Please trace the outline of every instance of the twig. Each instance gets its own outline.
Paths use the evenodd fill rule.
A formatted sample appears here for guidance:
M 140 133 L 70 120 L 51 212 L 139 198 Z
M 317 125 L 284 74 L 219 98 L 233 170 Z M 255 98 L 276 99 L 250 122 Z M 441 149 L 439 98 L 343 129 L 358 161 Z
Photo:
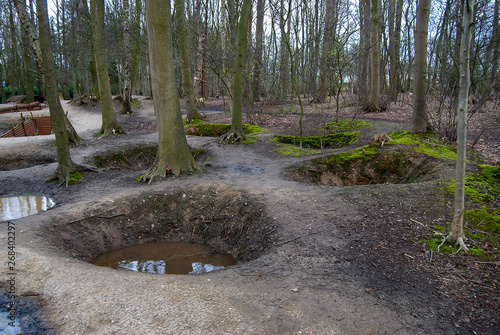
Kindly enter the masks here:
M 462 275 L 458 273 L 455 274 L 464 280 L 468 281 L 474 284 L 479 285 L 492 289 L 495 289 L 498 288 L 492 285 L 485 284 L 475 280 L 469 279 Z
M 500 265 L 500 261 L 494 261 L 490 262 L 486 261 L 473 261 L 473 262 L 481 264 L 489 264 Z
M 317 234 L 322 233 L 321 231 L 319 232 L 314 232 L 299 236 L 296 237 L 288 240 L 273 244 L 271 247 L 273 247 L 290 243 L 300 238 L 308 236 Z
M 415 223 L 419 224 L 424 227 L 425 227 L 427 226 L 422 223 L 418 221 L 411 218 L 410 217 L 410 221 L 411 221 Z

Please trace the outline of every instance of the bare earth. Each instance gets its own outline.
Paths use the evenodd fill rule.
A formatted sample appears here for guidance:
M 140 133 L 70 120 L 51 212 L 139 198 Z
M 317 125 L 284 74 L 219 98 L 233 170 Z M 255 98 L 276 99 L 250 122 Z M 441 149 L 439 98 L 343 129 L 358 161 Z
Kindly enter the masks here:
M 247 115 L 244 121 L 256 123 L 270 131 L 259 136 L 257 143 L 249 145 L 220 145 L 216 138 L 188 136 L 189 146 L 205 150 L 201 172 L 186 176 L 155 181 L 149 186 L 135 180 L 148 167 L 112 169 L 86 173 L 80 182 L 68 188 L 44 182 L 56 168 L 53 135 L 0 140 L 0 195 L 27 193 L 50 195 L 57 203 L 56 207 L 44 213 L 12 221 L 16 228 L 16 288 L 23 332 L 67 334 L 498 334 L 500 314 L 499 262 L 482 263 L 469 254 L 447 255 L 432 253 L 419 240 L 429 233 L 429 226 L 436 222 L 450 219 L 449 199 L 443 194 L 441 182 L 453 177 L 453 163 L 444 163 L 441 172 L 431 181 L 412 184 L 335 187 L 318 186 L 291 180 L 287 171 L 308 162 L 312 157 L 282 157 L 275 152 L 276 144 L 267 141 L 275 134 L 297 134 L 298 116 L 290 106 L 266 106 L 257 114 Z M 68 248 L 64 241 L 77 240 L 70 232 L 87 233 L 78 227 L 84 218 L 115 219 L 117 224 L 134 215 L 141 204 L 148 205 L 148 194 L 217 194 L 218 199 L 235 196 L 259 206 L 264 222 L 272 231 L 273 240 L 254 257 L 225 270 L 202 275 L 151 275 L 99 267 L 86 262 L 96 251 L 124 242 L 110 231 L 102 245 L 82 242 L 82 253 Z M 98 106 L 75 106 L 62 102 L 69 118 L 86 144 L 72 149 L 72 160 L 87 164 L 99 153 L 157 144 L 152 101 L 143 99 L 132 115 L 118 116 L 128 134 L 110 138 L 96 139 L 101 120 Z M 329 151 L 315 157 L 353 149 L 367 144 L 374 134 L 409 128 L 410 110 L 402 104 L 377 115 L 356 112 L 354 108 L 341 113 L 341 117 L 355 117 L 370 120 L 374 125 L 361 129 L 361 140 L 350 147 Z M 499 111 L 477 116 L 483 121 L 471 127 L 469 138 L 473 140 L 481 134 L 476 146 L 487 162 L 497 165 L 500 154 Z M 314 135 L 320 122 L 333 116 L 332 105 L 325 104 L 307 109 L 304 121 L 306 135 Z M 205 112 L 209 122 L 230 122 L 227 113 Z M 6 256 L 2 256 L 1 284 L 8 290 Z M 207 104 L 206 110 L 223 110 L 221 99 Z M 7 230 L 2 228 L 0 244 L 7 247 Z M 15 114 L 3 114 L 0 121 L 15 120 Z M 169 236 L 156 236 L 156 241 Z

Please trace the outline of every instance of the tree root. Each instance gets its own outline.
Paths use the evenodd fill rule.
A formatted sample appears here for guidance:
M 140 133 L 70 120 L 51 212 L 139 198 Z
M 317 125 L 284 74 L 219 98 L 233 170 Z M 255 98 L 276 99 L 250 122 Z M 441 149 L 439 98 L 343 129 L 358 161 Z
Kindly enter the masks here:
M 220 139 L 220 143 L 225 144 L 230 144 L 234 143 L 241 142 L 248 139 L 242 130 L 234 130 L 232 129 L 227 133 L 221 136 Z
M 445 237 L 439 246 L 438 246 L 437 250 L 438 254 L 442 245 L 447 242 L 451 242 L 450 243 L 454 242 L 456 243 L 454 244 L 459 246 L 459 249 L 453 254 L 457 254 L 461 251 L 459 250 L 464 250 L 466 253 L 469 250 L 465 243 L 464 238 L 461 236 L 457 237 L 456 239 L 452 237 L 450 233 L 449 235 Z
M 169 164 L 164 160 L 159 160 L 157 158 L 151 167 L 143 177 L 142 181 L 148 183 L 149 186 L 155 177 L 164 178 L 171 174 L 176 176 L 188 172 L 192 172 L 196 170 L 199 170 L 198 166 L 194 162 L 190 165 L 184 168 L 174 167 Z
M 54 172 L 50 177 L 45 180 L 47 182 L 61 180 L 57 187 L 61 187 L 64 183 L 66 187 L 69 186 L 70 177 L 71 173 L 78 172 L 90 171 L 99 172 L 98 170 L 93 167 L 89 165 L 72 163 L 70 169 L 65 169 L 58 166 Z

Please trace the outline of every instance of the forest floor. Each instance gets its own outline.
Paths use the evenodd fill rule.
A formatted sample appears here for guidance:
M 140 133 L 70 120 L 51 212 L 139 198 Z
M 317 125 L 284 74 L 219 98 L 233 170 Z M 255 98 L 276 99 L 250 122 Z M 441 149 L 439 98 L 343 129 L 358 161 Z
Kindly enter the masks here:
M 452 197 L 443 191 L 444 183 L 454 177 L 454 161 L 435 162 L 439 168 L 429 180 L 415 183 L 348 186 L 322 186 L 293 180 L 293 173 L 316 158 L 349 151 L 368 144 L 374 134 L 410 128 L 411 108 L 403 99 L 381 113 L 362 113 L 353 105 L 340 109 L 340 119 L 353 118 L 369 121 L 371 125 L 359 129 L 359 142 L 340 149 L 331 149 L 308 156 L 282 156 L 276 151 L 278 144 L 268 141 L 276 134 L 298 135 L 299 112 L 297 104 L 254 105 L 254 112 L 245 111 L 244 122 L 256 124 L 269 131 L 258 135 L 254 144 L 221 145 L 214 137 L 187 136 L 190 147 L 204 150 L 199 163 L 203 170 L 190 175 L 153 181 L 149 186 L 135 180 L 147 170 L 149 160 L 89 172 L 75 185 L 64 187 L 44 182 L 56 168 L 53 135 L 0 140 L 0 194 L 44 194 L 53 198 L 58 204 L 46 212 L 12 221 L 16 228 L 16 291 L 21 332 L 71 334 L 500 334 L 500 254 L 493 246 L 488 246 L 489 260 L 470 253 L 435 253 L 423 242 L 435 233 L 435 224 L 447 226 L 451 219 Z M 139 208 L 145 207 L 144 221 L 152 214 L 151 194 L 179 194 L 179 199 L 192 196 L 242 199 L 258 207 L 272 238 L 267 246 L 250 259 L 223 270 L 201 275 L 152 275 L 99 267 L 86 262 L 94 252 L 118 241 L 110 224 L 97 233 L 104 242 L 92 244 L 85 236 L 108 219 L 120 225 L 125 214 L 140 220 Z M 72 160 L 78 163 L 95 163 L 95 157 L 136 147 L 157 146 L 156 128 L 152 100 L 141 99 L 133 114 L 117 116 L 127 134 L 105 138 L 96 137 L 101 122 L 98 104 L 76 106 L 62 102 L 69 119 L 86 143 L 71 149 Z M 469 120 L 468 140 L 485 163 L 498 165 L 500 157 L 500 115 L 496 104 Z M 334 103 L 305 106 L 304 135 L 318 135 L 320 125 L 335 116 Z M 204 116 L 206 122 L 229 123 L 230 117 L 220 99 L 206 102 Z M 0 131 L 8 128 L 19 115 L 0 115 Z M 4 291 L 9 290 L 6 260 L 4 259 L 0 278 Z M 238 215 L 238 209 L 219 207 L 229 217 Z M 7 230 L 2 228 L 0 243 L 7 246 Z M 9 302 L 0 294 L 0 308 L 5 309 Z M 90 222 L 90 218 L 98 218 L 102 223 Z M 47 108 L 34 114 L 47 114 Z M 68 247 L 70 241 L 79 247 Z

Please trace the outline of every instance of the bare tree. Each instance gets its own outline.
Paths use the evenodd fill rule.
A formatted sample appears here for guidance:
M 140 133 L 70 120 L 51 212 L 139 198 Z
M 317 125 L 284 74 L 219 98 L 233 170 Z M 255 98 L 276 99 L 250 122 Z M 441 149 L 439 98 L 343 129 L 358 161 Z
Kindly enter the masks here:
M 412 118 L 412 132 L 423 132 L 428 130 L 429 124 L 426 101 L 427 85 L 427 48 L 428 28 L 431 0 L 419 0 L 417 10 L 417 15 L 415 39 L 415 52 L 414 75 L 413 109 Z
M 471 36 L 472 36 L 474 0 L 464 0 L 461 41 L 460 45 L 460 72 L 459 93 L 457 115 L 458 113 L 457 138 L 457 155 L 455 185 L 454 216 L 450 232 L 445 238 L 440 246 L 445 242 L 456 243 L 461 249 L 468 250 L 467 246 L 465 245 L 463 227 L 465 207 L 465 178 L 466 156 L 466 141 L 467 119 L 468 99 L 470 84 L 470 74 L 469 65 Z
M 233 97 L 232 120 L 231 128 L 228 133 L 222 136 L 221 141 L 226 142 L 233 142 L 243 140 L 247 138 L 243 132 L 242 122 L 243 88 L 243 77 L 245 57 L 247 46 L 247 31 L 248 21 L 250 17 L 252 8 L 252 4 L 251 0 L 244 0 L 243 3 L 240 15 L 240 20 L 238 26 L 238 37 L 233 84 Z
M 132 114 L 131 105 L 131 42 L 130 38 L 129 17 L 130 19 L 129 10 L 129 0 L 123 0 L 123 34 L 124 56 L 125 62 L 124 60 L 123 74 L 124 80 L 123 103 L 122 108 L 120 112 L 122 114 Z
M 371 65 L 370 88 L 370 98 L 369 111 L 379 111 L 380 101 L 380 40 L 380 12 L 379 0 L 372 0 L 371 3 Z
M 170 174 L 178 175 L 184 172 L 190 172 L 198 168 L 191 153 L 185 136 L 176 84 L 172 44 L 172 18 L 170 10 L 170 1 L 156 0 L 146 0 L 146 15 L 150 63 L 151 67 L 153 102 L 158 126 L 158 152 L 153 165 L 145 175 L 144 180 L 150 182 L 156 177 L 164 177 Z
M 185 19 L 184 0 L 175 0 L 176 24 L 177 37 L 178 41 L 182 76 L 182 90 L 186 107 L 186 121 L 191 122 L 197 119 L 201 119 L 201 117 L 195 106 L 194 94 L 191 71 L 191 65 L 189 53 Z
M 104 0 L 91 0 L 91 11 L 93 34 L 95 59 L 98 78 L 98 82 L 102 117 L 102 124 L 100 132 L 101 132 L 103 136 L 107 136 L 118 133 L 124 133 L 124 131 L 118 122 L 113 109 L 110 85 L 106 62 L 106 48 L 104 32 Z

